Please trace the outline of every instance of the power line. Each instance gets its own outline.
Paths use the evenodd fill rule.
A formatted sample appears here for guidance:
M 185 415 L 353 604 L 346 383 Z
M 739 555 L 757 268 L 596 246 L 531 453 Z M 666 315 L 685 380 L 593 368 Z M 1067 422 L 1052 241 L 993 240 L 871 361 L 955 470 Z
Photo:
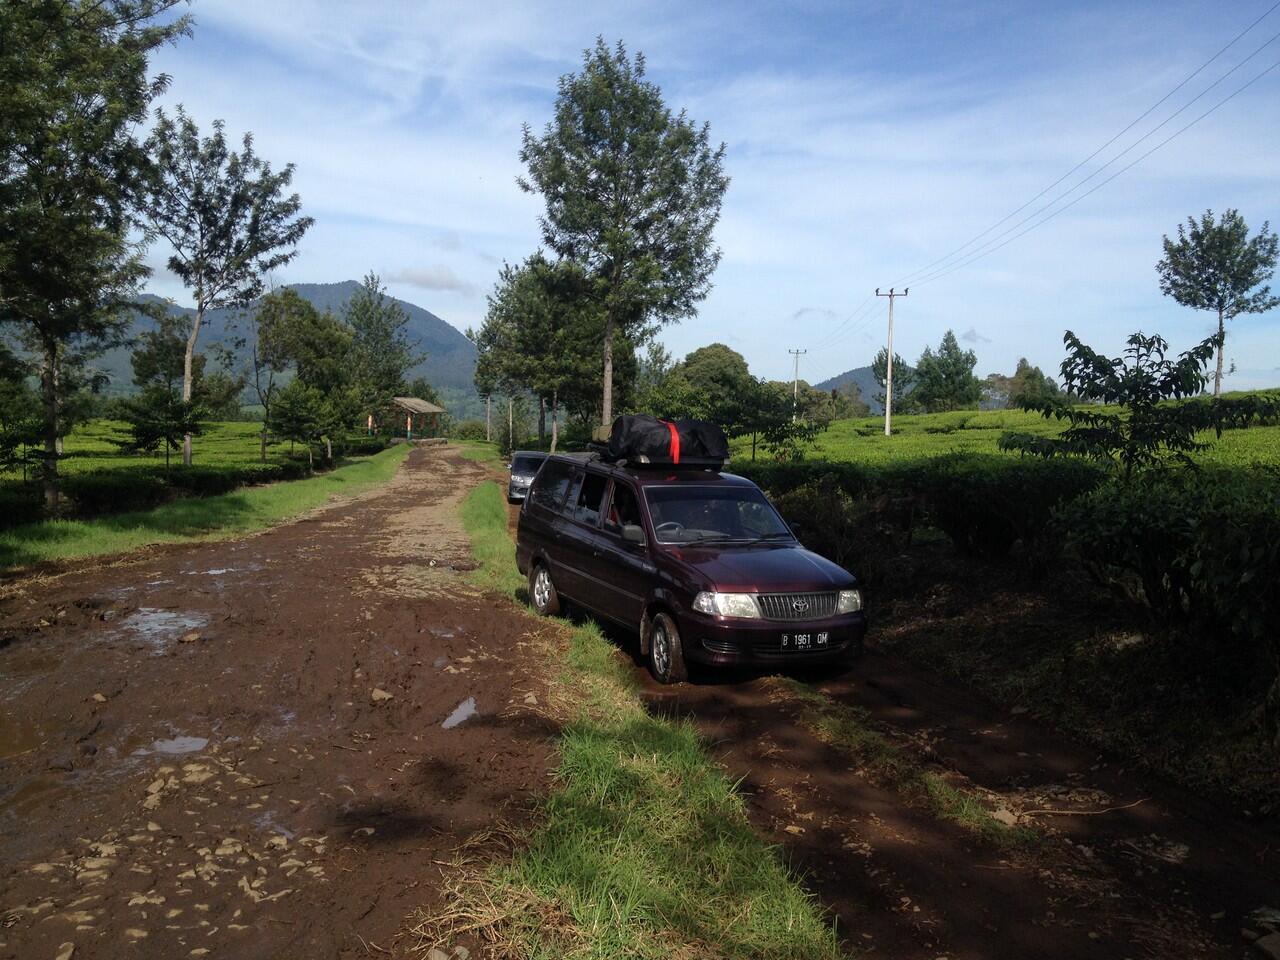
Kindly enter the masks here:
M 1279 31 L 1241 61 L 1207 87 L 1200 93 L 1120 152 L 1108 160 L 1087 176 L 1048 202 L 967 254 L 959 259 L 969 263 L 975 254 L 990 252 L 1003 246 L 1001 240 L 1061 202 L 1098 176 L 1173 120 L 1260 53 L 1265 48 L 1280 38 Z M 960 261 L 956 261 L 933 271 L 918 271 L 912 275 L 913 281 L 918 285 L 924 277 L 945 272 Z M 1073 205 L 1074 201 L 1061 209 Z M 1046 217 L 1044 222 L 1051 218 Z M 1094 191 L 1090 190 L 1085 195 Z
M 908 282 L 927 273 L 966 250 L 1017 215 L 1065 181 L 1150 115 L 1226 52 L 1280 6 L 1280 0 L 1272 5 L 1159 100 L 1107 141 L 1063 175 L 1043 189 L 1029 200 L 986 229 L 947 254 L 903 277 L 895 283 Z M 1166 123 L 1244 63 L 1277 38 L 1273 37 L 1243 61 L 1161 124 Z M 1153 133 L 1158 126 L 1146 135 Z
M 916 281 L 914 285 L 918 286 L 931 282 L 973 263 L 1011 243 L 1057 216 L 1094 193 L 1141 162 L 1270 73 L 1280 67 L 1280 60 L 1278 60 L 1150 149 L 1087 191 L 998 245 L 977 253 L 971 257 Z

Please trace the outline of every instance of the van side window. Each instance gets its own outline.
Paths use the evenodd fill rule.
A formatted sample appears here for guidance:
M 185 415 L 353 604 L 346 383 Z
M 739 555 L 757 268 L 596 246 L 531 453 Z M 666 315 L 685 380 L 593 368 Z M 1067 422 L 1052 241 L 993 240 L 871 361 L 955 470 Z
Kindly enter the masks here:
M 597 524 L 600 516 L 607 484 L 607 477 L 589 472 L 584 477 L 577 500 L 575 518 L 580 521 L 593 526 Z
M 641 521 L 637 498 L 635 492 L 630 486 L 619 481 L 615 480 L 609 509 L 605 518 L 605 526 L 610 532 L 619 533 L 624 525 L 640 525 Z
M 553 511 L 558 510 L 564 499 L 573 475 L 572 465 L 563 461 L 552 460 L 547 462 L 538 474 L 529 494 L 530 501 L 534 504 Z

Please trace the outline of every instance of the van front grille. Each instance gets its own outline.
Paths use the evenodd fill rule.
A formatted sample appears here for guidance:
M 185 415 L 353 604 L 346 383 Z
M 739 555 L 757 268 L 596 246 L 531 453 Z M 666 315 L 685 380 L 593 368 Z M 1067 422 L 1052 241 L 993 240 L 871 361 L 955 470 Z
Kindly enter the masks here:
M 811 593 L 759 594 L 757 598 L 761 613 L 766 619 L 782 621 L 808 621 L 826 619 L 835 615 L 838 602 L 838 592 Z

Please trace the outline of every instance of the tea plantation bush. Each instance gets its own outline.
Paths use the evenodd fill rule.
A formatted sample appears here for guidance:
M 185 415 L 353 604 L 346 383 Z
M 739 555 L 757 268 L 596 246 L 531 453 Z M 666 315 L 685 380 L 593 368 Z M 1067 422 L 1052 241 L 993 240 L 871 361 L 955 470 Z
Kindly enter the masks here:
M 868 464 L 817 462 L 781 463 L 735 463 L 732 469 L 756 482 L 775 498 L 785 516 L 804 525 L 807 540 L 829 555 L 849 553 L 843 542 L 857 539 L 850 528 L 873 517 L 903 527 L 921 519 L 944 531 L 962 553 L 987 557 L 1004 557 L 1019 543 L 1031 550 L 1050 532 L 1055 509 L 1103 483 L 1105 472 L 1084 462 L 1053 462 L 996 455 L 953 454 L 914 461 Z
M 1195 629 L 1206 656 L 1270 660 L 1271 669 L 1280 671 L 1280 473 L 1275 470 L 1235 471 L 1214 469 L 1169 471 L 1129 484 L 1111 483 L 1064 506 L 1056 519 L 1073 551 L 1096 580 L 1146 608 L 1164 625 Z M 1280 689 L 1273 688 L 1272 709 L 1280 708 Z

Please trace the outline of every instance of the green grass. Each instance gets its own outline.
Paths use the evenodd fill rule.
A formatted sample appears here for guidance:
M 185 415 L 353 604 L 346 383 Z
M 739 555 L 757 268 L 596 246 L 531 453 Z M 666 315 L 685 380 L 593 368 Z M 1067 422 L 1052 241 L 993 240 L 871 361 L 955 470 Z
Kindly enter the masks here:
M 1005 431 L 1055 437 L 1065 427 L 1062 422 L 1044 419 L 1040 414 L 1018 410 L 992 410 L 894 416 L 892 437 L 884 437 L 882 416 L 834 421 L 827 430 L 819 434 L 807 455 L 811 459 L 877 464 L 945 455 L 951 453 L 978 453 L 1017 457 L 1021 454 L 999 451 L 998 440 Z M 1226 431 L 1219 439 L 1210 432 L 1199 438 L 1210 447 L 1195 456 L 1199 462 L 1237 466 L 1280 463 L 1280 425 Z M 730 446 L 734 459 L 750 458 L 750 438 L 737 438 Z
M 449 913 L 425 922 L 425 936 L 446 937 L 468 923 L 490 930 L 513 955 L 535 958 L 659 958 L 712 956 L 734 958 L 834 958 L 842 955 L 833 926 L 777 853 L 752 832 L 741 795 L 705 749 L 692 723 L 654 716 L 645 709 L 625 664 L 595 625 L 554 631 L 550 662 L 559 664 L 549 681 L 554 712 L 563 725 L 553 789 L 543 802 L 537 824 L 507 860 L 492 865 L 455 889 L 456 901 Z M 462 507 L 462 519 L 474 543 L 479 582 L 509 593 L 524 581 L 513 571 L 513 551 L 499 486 L 487 482 L 473 491 Z
M 473 440 L 462 440 L 456 441 L 461 447 L 461 455 L 467 459 L 496 466 L 503 464 L 503 459 L 497 444 L 492 442 Z
M 975 791 L 951 782 L 937 772 L 928 769 L 908 750 L 892 743 L 874 728 L 867 712 L 855 706 L 836 702 L 811 686 L 792 679 L 779 681 L 791 698 L 799 705 L 801 721 L 822 739 L 853 757 L 872 778 L 895 789 L 910 802 L 926 807 L 939 818 L 957 823 L 1000 847 L 1025 847 L 1037 842 L 1037 834 L 1029 828 L 1008 825 L 994 818 L 991 811 Z
M 146 466 L 164 466 L 164 454 L 127 454 L 111 441 L 126 438 L 126 425 L 122 422 L 107 420 L 93 420 L 79 426 L 64 440 L 64 456 L 59 462 L 59 470 L 64 476 L 98 470 Z M 243 466 L 260 462 L 260 435 L 262 424 L 254 422 L 215 422 L 202 425 L 204 432 L 193 439 L 193 462 L 199 466 Z M 268 461 L 284 460 L 291 448 L 287 442 L 268 445 Z M 171 455 L 171 462 L 181 463 L 181 451 Z M 3 479 L 19 478 L 21 473 L 0 474 Z
M 24 525 L 0 532 L 0 567 L 27 566 L 35 563 L 126 552 L 146 545 L 220 539 L 266 527 L 321 505 L 334 496 L 354 494 L 391 479 L 410 448 L 402 445 L 338 468 L 329 473 L 305 479 L 245 489 L 220 496 L 177 500 L 150 510 L 117 514 L 89 521 L 56 520 Z

